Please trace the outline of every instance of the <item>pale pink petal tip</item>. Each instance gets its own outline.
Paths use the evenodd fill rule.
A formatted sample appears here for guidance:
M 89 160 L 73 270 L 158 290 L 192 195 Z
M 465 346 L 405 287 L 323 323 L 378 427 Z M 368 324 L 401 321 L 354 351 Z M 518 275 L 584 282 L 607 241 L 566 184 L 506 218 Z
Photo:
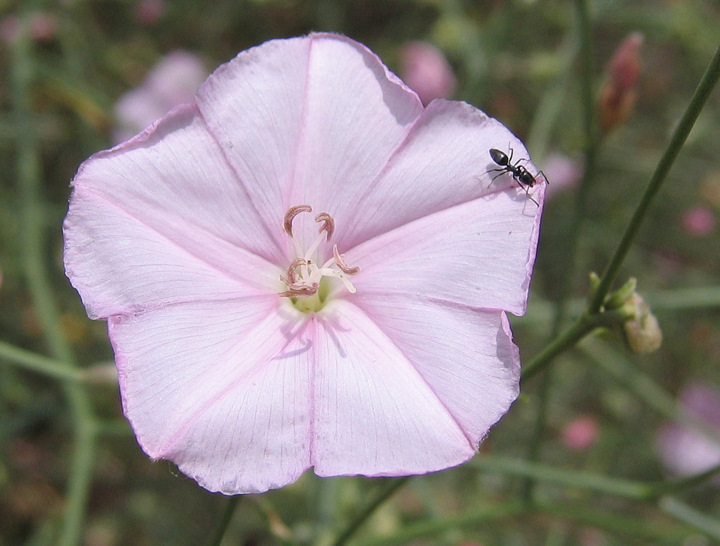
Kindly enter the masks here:
M 489 430 L 508 410 L 519 392 L 520 360 L 505 313 L 525 312 L 546 184 L 540 182 L 529 190 L 508 172 L 498 174 L 489 149 L 514 150 L 513 162 L 537 174 L 522 143 L 506 127 L 468 104 L 438 99 L 427 106 L 366 47 L 344 36 L 321 34 L 272 42 L 247 50 L 215 71 L 186 105 L 175 108 L 133 138 L 84 162 L 76 176 L 64 229 L 66 272 L 91 317 L 106 320 L 115 356 L 124 411 L 143 450 L 153 459 L 169 459 L 206 489 L 229 494 L 258 493 L 290 484 L 311 467 L 317 475 L 397 476 L 429 473 L 458 465 L 473 457 Z M 143 85 L 166 105 L 195 86 L 191 78 L 177 83 L 185 68 L 161 67 Z M 142 102 L 128 109 L 144 120 L 156 105 Z

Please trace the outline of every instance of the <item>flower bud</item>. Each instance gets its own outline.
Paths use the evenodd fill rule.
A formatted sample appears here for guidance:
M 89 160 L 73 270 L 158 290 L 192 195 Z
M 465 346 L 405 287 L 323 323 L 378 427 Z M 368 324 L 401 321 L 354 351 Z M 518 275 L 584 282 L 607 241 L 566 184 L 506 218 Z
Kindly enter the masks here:
M 597 273 L 592 272 L 589 274 L 590 290 L 590 298 L 594 297 L 596 292 L 599 287 L 601 283 L 601 279 Z
M 631 278 L 625 282 L 621 288 L 611 294 L 606 300 L 604 305 L 605 309 L 616 309 L 621 307 L 630 301 L 637 295 L 635 291 L 637 287 L 637 279 Z
M 636 353 L 647 353 L 652 352 L 658 349 L 662 342 L 662 333 L 657 319 L 652 313 L 649 306 L 645 302 L 641 296 L 636 293 L 628 300 L 626 305 L 634 307 L 634 317 L 623 324 L 623 332 L 626 343 L 631 350 Z
M 636 99 L 636 90 L 640 69 L 639 49 L 643 41 L 643 36 L 639 33 L 633 33 L 622 42 L 616 50 L 606 69 L 607 78 L 601 90 L 598 105 L 598 115 L 600 127 L 604 133 L 608 133 L 627 120 L 633 110 Z

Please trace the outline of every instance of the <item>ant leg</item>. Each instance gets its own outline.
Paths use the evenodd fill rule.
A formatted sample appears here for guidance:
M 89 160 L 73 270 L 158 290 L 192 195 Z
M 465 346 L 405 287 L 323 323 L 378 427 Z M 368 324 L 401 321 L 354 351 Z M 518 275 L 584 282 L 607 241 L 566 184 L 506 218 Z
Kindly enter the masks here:
M 501 176 L 506 172 L 508 172 L 504 169 L 493 169 L 488 171 L 489 172 L 497 172 L 500 174 L 495 175 L 491 180 L 489 184 L 486 187 L 486 189 L 490 188 L 490 187 L 495 180 L 496 179 Z
M 504 174 L 511 172 L 505 169 L 492 169 L 492 170 L 488 172 L 496 172 L 500 173 L 496 175 L 492 178 L 491 183 L 496 179 Z
M 527 197 L 534 203 L 539 207 L 539 203 L 530 195 L 529 190 L 530 188 L 518 182 L 518 186 L 522 189 L 523 189 L 526 194 Z

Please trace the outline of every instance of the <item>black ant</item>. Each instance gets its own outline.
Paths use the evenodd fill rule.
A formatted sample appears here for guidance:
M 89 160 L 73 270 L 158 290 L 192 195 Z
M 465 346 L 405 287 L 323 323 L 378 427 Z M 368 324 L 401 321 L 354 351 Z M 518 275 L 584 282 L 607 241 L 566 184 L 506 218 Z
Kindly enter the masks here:
M 497 175 L 493 179 L 493 180 L 505 173 L 511 174 L 514 180 L 516 180 L 525 191 L 529 199 L 539 206 L 539 204 L 529 193 L 529 188 L 533 187 L 538 181 L 536 176 L 542 175 L 543 179 L 548 183 L 544 174 L 541 170 L 535 177 L 525 166 L 519 164 L 528 159 L 520 159 L 514 164 L 512 163 L 513 149 L 510 147 L 510 156 L 500 150 L 494 148 L 489 150 L 490 155 L 493 161 L 502 168 L 492 170 L 492 172 L 501 172 Z

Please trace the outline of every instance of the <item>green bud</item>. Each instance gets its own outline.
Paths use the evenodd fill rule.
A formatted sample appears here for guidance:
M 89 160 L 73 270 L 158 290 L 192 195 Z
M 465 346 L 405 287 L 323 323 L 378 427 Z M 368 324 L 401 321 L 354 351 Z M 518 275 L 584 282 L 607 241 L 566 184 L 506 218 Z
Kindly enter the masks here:
M 613 293 L 605 300 L 605 309 L 616 309 L 621 307 L 631 300 L 632 297 L 636 295 L 635 291 L 637 287 L 637 279 L 631 277 L 622 287 Z
M 590 284 L 590 299 L 593 299 L 600 285 L 601 281 L 600 277 L 594 272 L 590 272 L 589 278 Z
M 634 317 L 626 321 L 623 325 L 623 332 L 625 341 L 632 352 L 639 353 L 647 353 L 652 352 L 658 349 L 662 342 L 662 333 L 657 319 L 652 313 L 649 306 L 645 302 L 641 296 L 636 293 L 627 301 L 627 306 L 633 305 L 634 311 Z

